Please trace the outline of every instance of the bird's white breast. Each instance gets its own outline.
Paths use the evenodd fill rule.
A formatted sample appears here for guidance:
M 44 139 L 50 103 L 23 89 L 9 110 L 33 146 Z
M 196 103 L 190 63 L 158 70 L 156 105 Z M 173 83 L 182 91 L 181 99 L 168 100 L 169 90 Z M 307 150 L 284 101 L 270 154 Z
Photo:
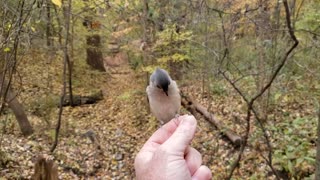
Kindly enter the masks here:
M 151 111 L 161 123 L 165 123 L 169 121 L 175 117 L 179 112 L 181 104 L 181 100 L 180 93 L 175 81 L 171 81 L 171 82 L 168 89 L 168 96 L 160 89 L 152 85 L 152 83 L 148 86 L 146 90 L 147 92 Z

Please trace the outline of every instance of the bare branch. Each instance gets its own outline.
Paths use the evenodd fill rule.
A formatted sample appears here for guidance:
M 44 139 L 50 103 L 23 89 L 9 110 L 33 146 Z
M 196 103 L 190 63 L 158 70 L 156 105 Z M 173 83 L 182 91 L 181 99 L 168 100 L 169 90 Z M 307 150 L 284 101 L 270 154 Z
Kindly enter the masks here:
M 235 83 L 223 72 L 222 74 L 224 77 L 229 83 L 239 94 L 246 102 L 248 106 L 247 115 L 246 120 L 247 124 L 245 136 L 243 139 L 243 143 L 240 149 L 239 155 L 233 164 L 231 168 L 231 170 L 229 174 L 228 179 L 231 179 L 234 171 L 239 164 L 246 145 L 250 129 L 250 121 L 251 113 L 253 112 L 261 129 L 266 140 L 266 143 L 269 149 L 268 159 L 267 162 L 272 171 L 276 176 L 277 179 L 280 179 L 279 175 L 273 167 L 272 164 L 272 147 L 270 142 L 269 137 L 264 126 L 259 117 L 257 112 L 254 108 L 254 102 L 266 92 L 271 86 L 275 79 L 278 75 L 280 71 L 284 66 L 293 50 L 298 46 L 299 42 L 296 37 L 294 33 L 294 30 L 291 24 L 291 18 L 287 0 L 283 0 L 283 4 L 285 8 L 286 16 L 287 27 L 291 38 L 294 42 L 294 43 L 285 54 L 280 63 L 272 75 L 268 83 L 249 101 L 239 87 L 237 87 Z
M 67 79 L 67 68 L 68 64 L 70 67 L 68 50 L 69 36 L 69 29 L 70 17 L 68 14 L 66 21 L 66 32 L 65 45 L 63 49 L 64 54 L 64 58 L 63 75 L 63 88 L 60 100 L 59 109 L 58 120 L 55 132 L 55 140 L 53 145 L 50 150 L 52 152 L 55 150 L 58 143 L 59 131 L 60 131 L 61 123 L 63 108 L 63 104 L 65 97 L 66 93 Z M 68 0 L 68 10 L 70 13 L 71 9 L 71 0 Z M 70 70 L 70 68 L 68 69 Z M 70 73 L 72 72 L 68 72 Z
M 271 85 L 285 64 L 288 59 L 289 56 L 294 49 L 298 46 L 299 42 L 296 37 L 294 33 L 294 31 L 291 25 L 291 21 L 289 8 L 288 5 L 287 0 L 284 0 L 283 3 L 285 8 L 286 14 L 286 19 L 287 25 L 289 32 L 290 36 L 294 42 L 294 43 L 291 47 L 285 54 L 285 55 L 269 81 L 261 90 L 258 94 L 254 96 L 251 101 L 254 101 L 264 94 L 265 92 Z

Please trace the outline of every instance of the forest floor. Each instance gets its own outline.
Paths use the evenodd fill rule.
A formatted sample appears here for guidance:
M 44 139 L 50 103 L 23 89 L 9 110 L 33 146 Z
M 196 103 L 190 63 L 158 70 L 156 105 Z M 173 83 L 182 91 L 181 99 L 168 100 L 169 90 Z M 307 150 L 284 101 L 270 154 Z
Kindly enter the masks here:
M 146 85 L 146 77 L 133 71 L 127 63 L 118 67 L 110 68 L 108 73 L 84 73 L 82 79 L 75 81 L 75 94 L 88 95 L 96 89 L 103 91 L 104 99 L 94 104 L 71 107 L 65 107 L 63 112 L 62 125 L 57 148 L 53 154 L 49 153 L 53 140 L 58 111 L 55 104 L 51 111 L 46 111 L 49 107 L 42 107 L 43 104 L 47 103 L 56 98 L 46 95 L 47 90 L 58 96 L 61 90 L 61 74 L 57 73 L 57 69 L 61 69 L 61 65 L 48 67 L 47 76 L 42 73 L 44 65 L 35 61 L 30 67 L 25 67 L 19 71 L 28 80 L 22 80 L 21 101 L 25 106 L 30 120 L 35 130 L 32 136 L 25 138 L 21 134 L 13 116 L 9 112 L 2 129 L 0 144 L 1 150 L 0 179 L 31 179 L 34 163 L 38 155 L 44 154 L 53 159 L 58 166 L 59 175 L 60 179 L 134 179 L 134 171 L 133 164 L 135 156 L 143 144 L 158 127 L 158 122 L 148 111 L 145 89 Z M 213 126 L 198 114 L 198 128 L 192 146 L 199 150 L 203 157 L 203 164 L 207 165 L 212 171 L 214 180 L 226 177 L 231 164 L 236 157 L 238 150 Z M 242 116 L 243 102 L 235 94 L 222 96 L 218 95 L 211 97 L 201 94 L 201 85 L 189 82 L 190 84 L 181 88 L 207 107 L 211 107 L 217 118 L 224 121 L 227 126 L 242 136 L 245 125 Z M 240 169 L 234 172 L 234 179 L 249 179 L 249 177 L 256 177 L 253 179 L 274 179 L 262 156 L 267 151 L 262 138 L 254 138 L 246 150 Z M 74 72 L 75 76 L 81 76 L 82 69 Z M 50 79 L 51 84 L 44 83 L 44 76 Z M 298 116 L 310 115 L 310 112 L 303 112 Z M 181 114 L 189 113 L 183 108 Z M 234 113 L 241 118 L 235 120 Z M 255 132 L 255 126 L 250 130 Z M 296 113 L 302 109 L 297 108 Z

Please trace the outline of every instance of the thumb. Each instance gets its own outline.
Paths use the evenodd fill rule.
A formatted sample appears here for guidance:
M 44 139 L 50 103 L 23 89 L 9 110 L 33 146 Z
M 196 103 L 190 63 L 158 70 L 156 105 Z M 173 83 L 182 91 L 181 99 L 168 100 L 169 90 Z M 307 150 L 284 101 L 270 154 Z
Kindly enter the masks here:
M 165 148 L 170 152 L 179 152 L 184 153 L 187 147 L 188 147 L 194 136 L 197 124 L 197 122 L 194 116 L 186 115 L 185 116 L 181 116 L 180 115 L 179 120 L 182 119 L 181 120 L 176 130 L 175 131 L 167 141 L 162 144 L 164 148 Z

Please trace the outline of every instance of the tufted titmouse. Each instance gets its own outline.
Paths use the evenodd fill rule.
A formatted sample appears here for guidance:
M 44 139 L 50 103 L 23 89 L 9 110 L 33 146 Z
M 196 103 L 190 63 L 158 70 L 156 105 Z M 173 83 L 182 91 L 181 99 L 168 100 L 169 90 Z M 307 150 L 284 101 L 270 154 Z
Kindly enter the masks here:
M 150 81 L 149 85 L 146 90 L 148 96 L 148 100 L 150 105 L 151 111 L 155 117 L 159 120 L 161 124 L 164 124 L 179 115 L 180 108 L 181 104 L 181 101 L 180 92 L 176 83 L 174 80 L 172 80 L 167 71 L 163 70 L 164 69 L 157 68 L 152 74 L 150 77 Z

